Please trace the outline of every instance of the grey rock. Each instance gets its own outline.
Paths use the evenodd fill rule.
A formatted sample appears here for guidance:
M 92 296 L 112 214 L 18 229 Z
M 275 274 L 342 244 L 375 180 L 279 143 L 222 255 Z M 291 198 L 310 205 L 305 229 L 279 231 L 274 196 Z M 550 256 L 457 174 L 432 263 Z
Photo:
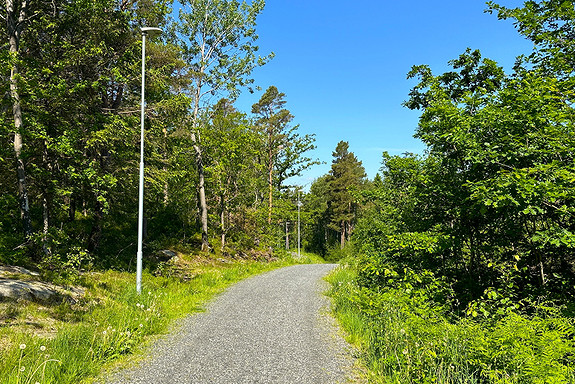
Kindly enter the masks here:
M 177 253 L 173 251 L 169 250 L 161 250 L 160 253 L 164 256 L 169 259 L 176 257 L 177 257 Z
M 11 274 L 18 274 L 32 276 L 39 276 L 39 273 L 32 271 L 22 267 L 16 266 L 0 265 L 0 277 L 5 277 Z
M 57 288 L 45 283 L 34 281 L 26 281 L 0 278 L 0 297 L 17 300 L 19 299 L 47 301 L 59 294 Z

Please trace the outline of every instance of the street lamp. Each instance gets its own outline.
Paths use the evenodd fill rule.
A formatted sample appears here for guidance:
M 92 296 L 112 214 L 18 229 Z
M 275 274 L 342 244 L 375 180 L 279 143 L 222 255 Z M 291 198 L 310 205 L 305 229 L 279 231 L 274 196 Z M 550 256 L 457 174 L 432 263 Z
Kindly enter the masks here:
M 144 131 L 145 109 L 145 57 L 146 37 L 148 33 L 153 32 L 162 33 L 161 29 L 153 27 L 141 27 L 142 41 L 142 70 L 141 93 L 141 127 L 140 150 L 139 184 L 139 204 L 138 227 L 138 245 L 137 258 L 136 285 L 137 293 L 141 294 L 142 266 L 142 253 L 143 231 L 143 209 L 144 187 Z
M 298 240 L 298 259 L 301 258 L 300 249 L 300 209 L 302 204 L 300 200 L 300 193 L 298 190 L 298 199 L 297 203 L 298 211 L 298 226 L 297 230 Z

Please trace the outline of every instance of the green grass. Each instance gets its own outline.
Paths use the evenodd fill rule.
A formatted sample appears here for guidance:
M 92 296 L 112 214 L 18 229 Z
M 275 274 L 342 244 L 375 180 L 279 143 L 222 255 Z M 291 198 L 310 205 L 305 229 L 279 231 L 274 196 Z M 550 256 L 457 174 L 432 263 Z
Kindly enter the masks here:
M 512 312 L 498 319 L 468 317 L 456 319 L 447 316 L 445 309 L 414 289 L 383 287 L 377 290 L 360 287 L 355 280 L 356 275 L 352 268 L 339 267 L 327 279 L 331 286 L 329 294 L 333 299 L 335 315 L 348 335 L 349 341 L 357 346 L 366 372 L 368 382 L 405 384 L 412 383 L 470 384 L 475 383 L 546 383 L 575 383 L 575 323 L 572 318 L 563 316 L 557 308 L 546 308 L 533 317 Z
M 298 261 L 288 255 L 274 262 L 239 261 L 192 264 L 187 267 L 193 269 L 193 278 L 186 282 L 174 277 L 155 277 L 145 272 L 141 296 L 135 292 L 135 279 L 133 274 L 111 271 L 82 275 L 82 284 L 87 290 L 86 296 L 76 303 L 65 302 L 49 305 L 30 302 L 17 303 L 11 302 L 0 303 L 0 382 L 4 384 L 40 383 L 69 384 L 88 383 L 106 367 L 125 361 L 132 355 L 142 351 L 142 347 L 154 336 L 165 333 L 176 319 L 202 310 L 206 302 L 232 284 L 246 277 L 276 268 L 299 263 L 324 262 L 320 258 L 307 254 Z

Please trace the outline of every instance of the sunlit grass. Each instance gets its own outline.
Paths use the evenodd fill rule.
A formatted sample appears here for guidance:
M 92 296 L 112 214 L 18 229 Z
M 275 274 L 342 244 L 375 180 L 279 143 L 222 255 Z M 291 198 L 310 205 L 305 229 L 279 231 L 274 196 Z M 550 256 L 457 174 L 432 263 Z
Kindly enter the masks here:
M 165 333 L 174 320 L 202 310 L 206 302 L 232 284 L 246 277 L 272 269 L 298 263 L 323 262 L 313 255 L 306 255 L 299 260 L 287 256 L 273 262 L 237 261 L 221 263 L 215 262 L 194 266 L 193 278 L 187 282 L 174 277 L 159 277 L 144 273 L 141 295 L 136 294 L 134 275 L 130 273 L 110 271 L 84 275 L 81 280 L 87 291 L 86 295 L 76 303 L 65 302 L 51 305 L 28 302 L 17 303 L 9 302 L 0 303 L 0 384 L 40 383 L 73 384 L 90 382 L 104 367 L 122 360 L 140 350 L 152 336 Z
M 531 315 L 511 312 L 497 319 L 448 316 L 444 307 L 435 305 L 432 299 L 413 288 L 405 288 L 394 286 L 383 286 L 370 289 L 358 285 L 353 268 L 340 267 L 326 278 L 331 285 L 329 295 L 333 298 L 335 315 L 348 335 L 348 340 L 357 346 L 370 383 L 423 383 L 460 384 L 491 383 L 505 384 L 520 383 L 575 383 L 575 343 L 573 336 L 575 329 L 575 320 L 564 316 L 557 307 L 541 307 L 541 314 Z

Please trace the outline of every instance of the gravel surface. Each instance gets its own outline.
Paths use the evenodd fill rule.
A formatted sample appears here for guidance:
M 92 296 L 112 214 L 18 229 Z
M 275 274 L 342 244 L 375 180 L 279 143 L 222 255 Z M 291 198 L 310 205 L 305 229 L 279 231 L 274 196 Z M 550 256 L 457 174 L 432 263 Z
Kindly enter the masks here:
M 107 383 L 122 384 L 205 384 L 266 383 L 331 384 L 347 382 L 353 364 L 349 347 L 339 335 L 334 321 L 329 314 L 329 300 L 321 294 L 328 286 L 321 278 L 336 266 L 323 264 L 311 265 L 299 265 L 276 270 L 245 280 L 233 286 L 208 305 L 206 312 L 192 315 L 185 319 L 181 328 L 168 337 L 156 343 L 151 350 L 151 356 L 134 369 L 117 373 Z

